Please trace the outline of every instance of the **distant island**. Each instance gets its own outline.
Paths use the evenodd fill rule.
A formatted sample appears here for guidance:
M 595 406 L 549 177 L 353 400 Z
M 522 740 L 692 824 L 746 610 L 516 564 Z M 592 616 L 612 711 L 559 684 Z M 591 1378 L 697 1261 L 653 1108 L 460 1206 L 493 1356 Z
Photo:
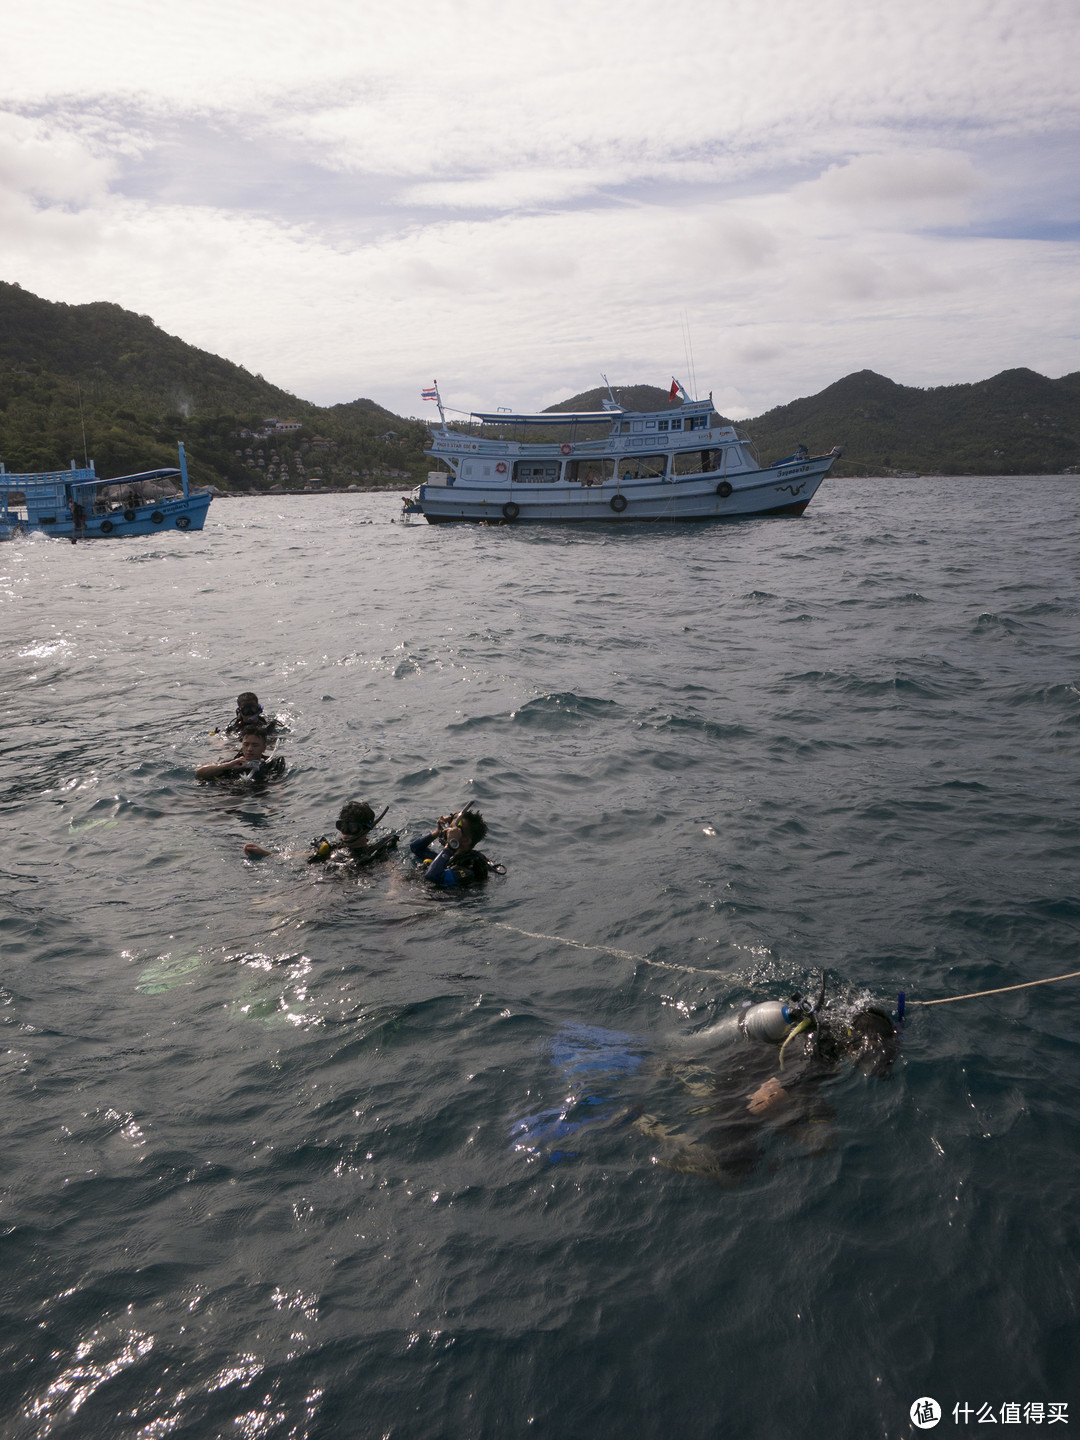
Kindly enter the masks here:
M 166 334 L 150 320 L 106 301 L 71 306 L 45 300 L 13 284 L 0 282 L 0 460 L 12 471 L 52 470 L 88 454 L 102 477 L 174 464 L 177 440 L 184 441 L 194 482 L 234 493 L 411 486 L 426 477 L 426 426 L 420 419 L 399 417 L 367 398 L 329 407 L 314 406 L 233 363 Z M 1021 367 L 975 383 L 927 388 L 905 387 L 867 369 L 847 376 L 821 391 L 736 425 L 751 438 L 764 464 L 805 445 L 815 454 L 844 446 L 833 476 L 1075 473 L 1080 464 L 1080 371 L 1053 380 Z M 632 408 L 665 408 L 668 391 L 650 385 L 614 386 L 615 398 Z M 597 388 L 550 407 L 552 411 L 598 408 L 608 392 Z

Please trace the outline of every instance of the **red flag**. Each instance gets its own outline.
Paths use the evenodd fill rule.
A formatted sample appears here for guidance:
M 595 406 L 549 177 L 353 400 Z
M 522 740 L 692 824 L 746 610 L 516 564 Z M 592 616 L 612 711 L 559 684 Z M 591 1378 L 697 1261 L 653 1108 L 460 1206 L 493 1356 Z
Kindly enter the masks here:
M 682 388 L 680 384 L 673 377 L 669 395 L 669 403 L 675 400 Z

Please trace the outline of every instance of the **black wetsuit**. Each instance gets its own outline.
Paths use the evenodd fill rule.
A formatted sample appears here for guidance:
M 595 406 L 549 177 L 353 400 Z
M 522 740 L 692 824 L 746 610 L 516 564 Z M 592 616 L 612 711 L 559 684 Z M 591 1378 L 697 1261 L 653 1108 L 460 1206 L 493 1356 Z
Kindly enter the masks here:
M 236 778 L 243 780 L 249 780 L 254 783 L 264 783 L 272 779 L 280 778 L 285 773 L 285 759 L 281 756 L 260 759 L 250 770 L 236 772 Z
M 471 849 L 461 853 L 445 848 L 441 852 L 435 853 L 432 843 L 436 838 L 437 832 L 431 832 L 410 843 L 410 850 L 419 860 L 430 860 L 424 878 L 433 884 L 449 888 L 466 886 L 486 881 L 490 867 L 487 858 L 478 851 Z
M 277 716 L 271 715 L 242 716 L 238 712 L 236 717 L 228 724 L 224 731 L 225 735 L 240 734 L 245 730 L 255 730 L 266 736 L 276 735 L 278 728 Z
M 308 863 L 334 863 L 340 865 L 349 864 L 359 867 L 365 866 L 386 858 L 397 846 L 399 837 L 395 832 L 370 843 L 366 838 L 329 840 L 324 839 L 318 842 L 315 852 L 308 857 Z M 323 848 L 328 846 L 327 854 L 322 853 Z

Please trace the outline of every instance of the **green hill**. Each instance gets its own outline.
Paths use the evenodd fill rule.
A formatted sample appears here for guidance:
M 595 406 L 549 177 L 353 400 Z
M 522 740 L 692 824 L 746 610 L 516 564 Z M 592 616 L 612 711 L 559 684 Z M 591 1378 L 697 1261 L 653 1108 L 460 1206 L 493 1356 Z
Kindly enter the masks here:
M 839 442 L 846 454 L 836 473 L 882 474 L 892 471 L 957 474 L 1004 474 L 1057 473 L 1080 463 L 1080 372 L 1053 381 L 1027 369 L 1014 369 L 977 383 L 922 389 L 902 386 L 869 370 L 847 376 L 816 395 L 776 408 L 744 424 L 763 457 L 789 454 L 799 442 L 818 454 Z
M 804 443 L 813 455 L 823 453 L 840 443 L 846 453 L 832 473 L 839 475 L 874 475 L 908 471 L 949 474 L 992 474 L 1057 473 L 1080 464 L 1080 371 L 1054 381 L 1026 369 L 1015 369 L 977 383 L 924 389 L 904 387 L 867 369 L 847 376 L 813 396 L 797 400 L 750 420 L 737 422 L 737 428 L 751 437 L 763 464 L 772 463 Z M 617 400 L 632 409 L 669 409 L 667 391 L 651 386 L 614 387 Z M 598 408 L 608 392 L 601 387 L 548 408 L 553 411 Z
M 427 427 L 419 420 L 403 419 L 368 399 L 318 408 L 237 365 L 166 334 L 148 318 L 105 302 L 69 305 L 46 301 L 12 284 L 0 283 L 0 458 L 9 470 L 48 470 L 89 455 L 103 477 L 174 464 L 178 439 L 185 442 L 194 481 L 236 490 L 382 484 L 399 489 L 425 477 Z M 804 443 L 815 454 L 842 444 L 845 453 L 834 474 L 933 473 L 966 474 L 1059 472 L 1080 465 L 1080 372 L 1055 380 L 1017 368 L 978 383 L 922 389 L 901 386 L 867 369 L 845 377 L 817 393 L 738 424 L 755 443 L 762 463 L 771 463 Z M 666 389 L 647 385 L 614 386 L 615 399 L 629 409 L 671 410 Z M 601 386 L 549 407 L 551 411 L 600 410 L 608 391 Z
M 176 463 L 176 441 L 184 440 L 194 481 L 235 489 L 267 489 L 279 482 L 291 488 L 308 480 L 330 484 L 412 484 L 427 472 L 423 446 L 426 430 L 418 421 L 403 421 L 369 399 L 323 409 L 301 399 L 236 365 L 166 334 L 149 319 L 108 303 L 69 305 L 45 301 L 12 284 L 0 283 L 0 458 L 10 471 L 49 470 L 85 455 L 93 459 L 102 477 Z M 270 418 L 300 425 L 292 432 L 268 431 Z

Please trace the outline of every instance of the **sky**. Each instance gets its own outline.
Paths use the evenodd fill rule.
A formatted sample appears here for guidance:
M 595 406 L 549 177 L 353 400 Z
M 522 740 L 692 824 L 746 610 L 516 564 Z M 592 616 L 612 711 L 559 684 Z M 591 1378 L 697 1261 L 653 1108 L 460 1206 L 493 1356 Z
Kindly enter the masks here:
M 735 419 L 760 414 L 866 367 L 917 387 L 970 382 L 1022 365 L 1053 377 L 1080 369 L 1080 4 L 1075 0 L 607 0 L 534 0 L 528 7 L 482 0 L 305 0 L 94 0 L 38 0 L 8 12 L 0 39 L 0 277 L 55 302 L 111 301 L 320 405 L 369 397 L 398 414 L 426 416 L 419 390 L 437 380 L 447 407 L 537 409 L 599 385 L 679 381 Z

